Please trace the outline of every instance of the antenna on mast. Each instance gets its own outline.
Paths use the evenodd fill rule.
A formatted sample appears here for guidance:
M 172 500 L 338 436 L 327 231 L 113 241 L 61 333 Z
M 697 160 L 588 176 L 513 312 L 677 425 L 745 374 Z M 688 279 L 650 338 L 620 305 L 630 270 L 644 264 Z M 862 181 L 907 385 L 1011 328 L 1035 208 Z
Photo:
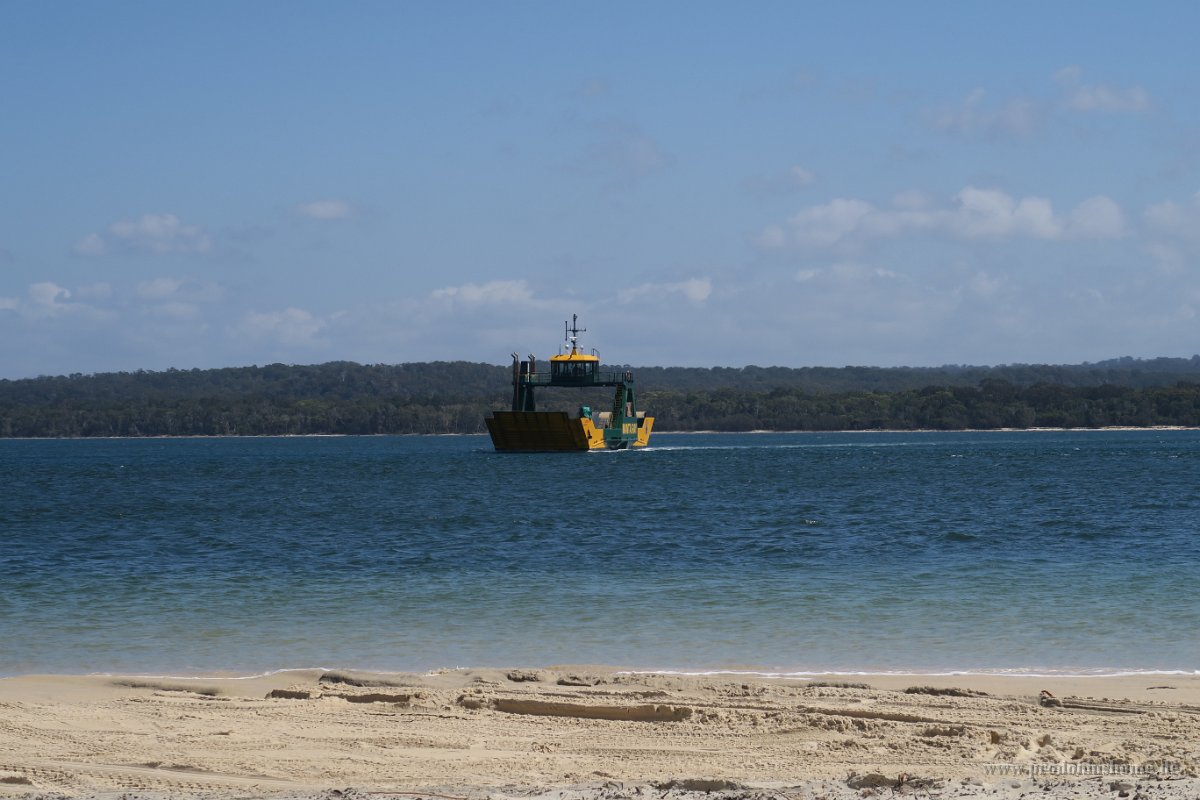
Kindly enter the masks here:
M 577 326 L 577 314 L 573 314 L 569 329 L 566 322 L 564 322 L 565 333 L 564 334 L 565 339 L 570 343 L 571 349 L 571 354 L 577 353 L 577 344 L 578 334 L 582 332 L 586 332 L 587 329 L 579 329 Z

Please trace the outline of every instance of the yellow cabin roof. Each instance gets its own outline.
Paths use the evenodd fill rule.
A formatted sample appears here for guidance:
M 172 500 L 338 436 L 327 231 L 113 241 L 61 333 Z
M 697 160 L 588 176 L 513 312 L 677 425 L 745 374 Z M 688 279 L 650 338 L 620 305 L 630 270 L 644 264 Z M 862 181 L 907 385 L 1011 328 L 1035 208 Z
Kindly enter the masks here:
M 558 354 L 550 357 L 550 361 L 555 362 L 598 362 L 601 360 L 596 356 L 575 351 L 568 354 Z

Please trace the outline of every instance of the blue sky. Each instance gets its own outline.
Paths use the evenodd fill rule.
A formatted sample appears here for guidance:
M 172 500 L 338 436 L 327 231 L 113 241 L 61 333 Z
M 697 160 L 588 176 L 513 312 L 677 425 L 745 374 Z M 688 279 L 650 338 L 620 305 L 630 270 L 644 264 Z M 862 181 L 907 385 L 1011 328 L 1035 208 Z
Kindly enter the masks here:
M 353 360 L 372 363 L 457 359 L 503 363 L 511 351 L 548 356 L 561 340 L 561 321 L 576 312 L 605 361 L 638 365 L 919 365 L 1094 361 L 1115 356 L 1189 356 L 1200 351 L 1200 65 L 1195 43 L 1200 3 L 574 3 L 0 2 L 0 376 Z

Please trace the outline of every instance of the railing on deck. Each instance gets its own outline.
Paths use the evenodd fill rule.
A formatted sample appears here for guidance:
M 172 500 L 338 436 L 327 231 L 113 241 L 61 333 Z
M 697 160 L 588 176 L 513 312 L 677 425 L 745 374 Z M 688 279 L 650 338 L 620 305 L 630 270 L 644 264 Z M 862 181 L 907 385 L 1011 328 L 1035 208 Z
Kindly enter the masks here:
M 615 386 L 622 383 L 632 383 L 632 371 L 622 372 L 598 372 L 591 375 L 582 375 L 578 376 L 568 375 L 560 376 L 553 379 L 549 372 L 520 375 L 520 380 L 523 384 L 533 386 Z

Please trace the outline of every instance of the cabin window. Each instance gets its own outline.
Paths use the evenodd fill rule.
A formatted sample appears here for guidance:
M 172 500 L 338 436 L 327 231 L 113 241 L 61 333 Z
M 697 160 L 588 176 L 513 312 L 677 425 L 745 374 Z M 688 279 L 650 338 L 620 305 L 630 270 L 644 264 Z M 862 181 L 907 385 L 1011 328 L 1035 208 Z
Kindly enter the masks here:
M 552 377 L 561 379 L 594 381 L 596 362 L 554 362 L 552 366 Z

